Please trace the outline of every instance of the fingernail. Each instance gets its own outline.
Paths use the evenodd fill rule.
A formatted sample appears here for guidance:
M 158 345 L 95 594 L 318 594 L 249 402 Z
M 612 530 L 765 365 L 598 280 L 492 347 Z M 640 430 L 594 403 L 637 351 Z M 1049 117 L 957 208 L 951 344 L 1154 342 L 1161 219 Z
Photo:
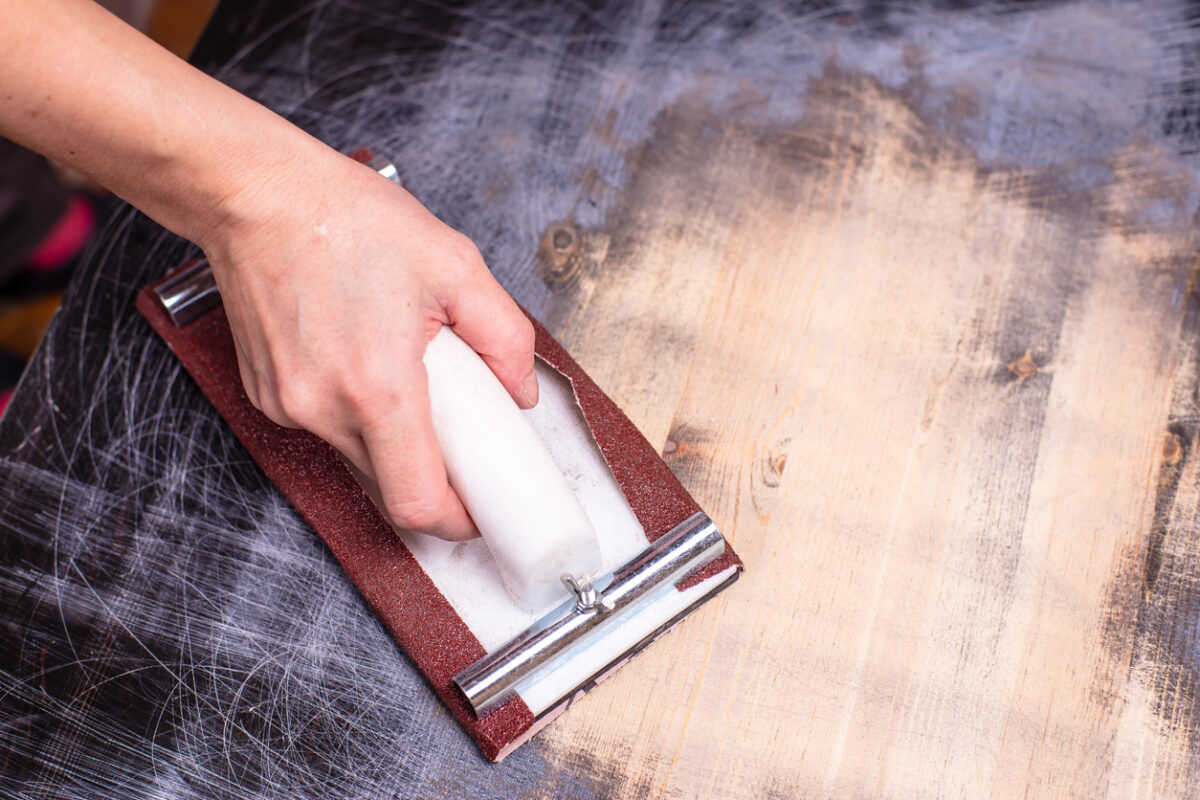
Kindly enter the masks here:
M 537 379 L 535 372 L 530 372 L 523 384 L 522 391 L 523 407 L 528 408 L 534 407 L 538 401 L 539 392 Z

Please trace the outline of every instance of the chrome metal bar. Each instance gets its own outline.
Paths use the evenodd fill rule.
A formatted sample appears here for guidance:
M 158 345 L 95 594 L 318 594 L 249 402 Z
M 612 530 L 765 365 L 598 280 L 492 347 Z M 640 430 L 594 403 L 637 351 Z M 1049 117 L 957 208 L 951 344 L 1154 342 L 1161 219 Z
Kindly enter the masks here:
M 688 574 L 718 558 L 724 551 L 724 540 L 714 523 L 705 514 L 697 513 L 652 544 L 629 563 L 596 582 L 591 591 L 599 593 L 587 604 L 574 599 L 561 605 L 529 629 L 482 658 L 453 678 L 477 716 L 481 717 L 505 702 L 522 688 L 549 674 L 574 655 L 604 637 L 606 629 L 616 625 L 654 600 L 659 590 L 673 585 Z
M 376 171 L 383 177 L 401 186 L 404 185 L 397 167 L 394 163 L 385 156 L 375 155 L 367 163 L 368 166 Z
M 662 619 L 659 625 L 622 653 L 613 657 L 609 662 L 571 689 L 562 693 L 558 701 L 535 715 L 538 720 L 554 715 L 560 708 L 568 707 L 575 701 L 590 691 L 610 674 L 655 642 L 659 637 L 735 582 L 741 573 L 737 570 L 732 570 L 724 580 L 714 585 L 701 595 L 696 596 L 692 602 L 668 618 Z
M 206 259 L 200 258 L 188 265 L 175 276 L 159 285 L 155 290 L 157 297 L 176 326 L 183 327 L 198 318 L 206 312 L 220 304 L 220 295 L 210 266 Z
M 188 265 L 178 274 L 155 289 L 155 293 L 175 325 L 182 328 L 221 303 L 220 294 L 207 259 L 201 258 Z M 384 177 L 398 185 L 402 183 L 397 167 L 386 157 L 376 155 L 366 164 Z

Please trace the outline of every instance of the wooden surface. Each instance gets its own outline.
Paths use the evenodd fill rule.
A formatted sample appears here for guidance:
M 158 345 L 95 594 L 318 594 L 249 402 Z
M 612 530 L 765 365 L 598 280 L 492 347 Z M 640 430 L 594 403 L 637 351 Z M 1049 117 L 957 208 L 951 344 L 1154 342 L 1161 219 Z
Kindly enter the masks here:
M 1200 794 L 1199 469 L 1200 324 L 1195 219 L 1198 203 L 1194 7 L 1181 3 L 981 3 L 967 8 L 692 4 L 666 7 L 367 10 L 347 2 L 283 9 L 267 2 L 219 9 L 199 62 L 345 150 L 361 144 L 395 154 L 417 196 L 477 240 L 503 283 L 538 315 L 656 446 L 747 562 L 743 579 L 496 768 L 480 761 L 295 521 L 126 305 L 140 280 L 180 262 L 188 249 L 129 215 L 110 222 L 111 248 L 76 291 L 0 432 L 4 473 L 23 498 L 0 508 L 6 538 L 0 588 L 22 611 L 0 635 L 22 653 L 3 663 L 9 780 L 58 788 L 96 759 L 112 796 L 300 796 L 712 798 L 1187 798 Z M 140 757 L 99 741 L 105 724 L 152 748 Z M 97 584 L 84 624 L 62 611 L 62 596 L 84 596 Z M 200 539 L 185 567 L 150 547 Z M 110 553 L 96 537 L 116 526 L 131 543 Z M 160 618 L 189 603 L 181 638 Z M 16 577 L 53 576 L 58 600 Z M 71 558 L 100 548 L 108 560 L 83 570 Z M 246 657 L 233 644 L 265 632 L 261 647 Z
M 561 304 L 560 330 L 570 348 L 641 425 L 701 501 L 722 524 L 748 565 L 744 583 L 619 678 L 624 691 L 591 696 L 551 734 L 567 748 L 584 741 L 599 752 L 621 753 L 633 741 L 631 783 L 685 797 L 1189 796 L 1190 726 L 1164 653 L 1140 647 L 1138 617 L 1168 600 L 1173 589 L 1155 584 L 1147 559 L 1169 557 L 1154 548 L 1170 518 L 1156 517 L 1155 494 L 1169 477 L 1183 475 L 1185 445 L 1168 433 L 1169 405 L 1196 342 L 1179 334 L 1191 298 L 1181 255 L 1188 252 L 1190 232 L 1142 228 L 1125 220 L 1158 190 L 1152 155 L 1132 153 L 1093 202 L 1097 207 L 1061 212 L 1037 192 L 1038 174 L 1018 170 L 985 170 L 971 154 L 928 129 L 900 97 L 861 77 L 827 74 L 809 86 L 807 115 L 796 127 L 754 137 L 742 124 L 712 120 L 715 152 L 693 173 L 654 171 L 637 178 L 657 188 L 625 208 L 641 246 L 610 256 Z M 687 109 L 663 132 L 674 156 L 685 160 L 702 149 L 703 110 Z M 1189 529 L 1157 546 L 1185 559 Z M 1194 624 L 1186 610 L 1164 628 Z

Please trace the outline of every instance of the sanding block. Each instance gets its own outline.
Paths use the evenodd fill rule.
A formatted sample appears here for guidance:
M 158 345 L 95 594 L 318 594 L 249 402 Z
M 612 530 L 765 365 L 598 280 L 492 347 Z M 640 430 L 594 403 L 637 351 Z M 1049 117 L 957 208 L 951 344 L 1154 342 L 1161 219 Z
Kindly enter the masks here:
M 659 635 L 735 581 L 743 567 L 714 524 L 688 494 L 650 444 L 535 319 L 537 368 L 541 392 L 537 408 L 521 413 L 581 511 L 595 539 L 564 537 L 579 552 L 560 561 L 539 556 L 532 570 L 540 580 L 521 587 L 521 567 L 504 567 L 505 555 L 520 552 L 514 545 L 480 540 L 452 543 L 391 528 L 333 448 L 309 433 L 277 426 L 252 406 L 241 385 L 232 337 L 208 263 L 198 259 L 140 292 L 137 307 L 177 356 L 265 473 L 322 538 L 361 593 L 487 758 L 499 761 Z M 456 490 L 456 469 L 489 468 L 486 458 L 459 468 L 454 443 L 443 439 L 437 414 L 461 414 L 438 399 L 439 381 L 461 381 L 474 355 L 460 353 L 457 338 L 438 336 L 426 355 L 436 427 Z M 490 510 L 463 498 L 482 531 L 479 517 Z M 370 164 L 387 177 L 395 168 L 384 162 Z M 518 511 L 529 503 L 506 506 Z

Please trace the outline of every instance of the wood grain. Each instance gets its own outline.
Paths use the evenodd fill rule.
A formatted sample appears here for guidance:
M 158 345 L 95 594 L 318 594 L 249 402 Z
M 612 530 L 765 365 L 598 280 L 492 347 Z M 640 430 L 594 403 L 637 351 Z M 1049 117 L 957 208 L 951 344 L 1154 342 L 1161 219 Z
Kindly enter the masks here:
M 1153 149 L 1121 154 L 1114 183 L 1066 208 L 1056 201 L 1052 175 L 985 168 L 955 140 L 927 127 L 900 96 L 861 76 L 830 72 L 810 86 L 803 121 L 768 133 L 686 98 L 657 120 L 611 227 L 581 234 L 610 241 L 604 256 L 584 265 L 557 301 L 556 332 L 642 428 L 743 554 L 749 568 L 742 584 L 613 679 L 616 687 L 589 696 L 548 734 L 563 753 L 587 749 L 601 761 L 629 765 L 617 797 L 1015 797 L 1186 796 L 1184 776 L 1154 774 L 1153 761 L 1190 761 L 1187 730 L 1171 729 L 1144 706 L 1152 677 L 1130 666 L 1145 547 L 1152 530 L 1169 400 L 1183 354 L 1178 274 L 1160 267 L 1190 244 L 1190 231 L 1131 226 L 1122 213 L 1163 188 Z

